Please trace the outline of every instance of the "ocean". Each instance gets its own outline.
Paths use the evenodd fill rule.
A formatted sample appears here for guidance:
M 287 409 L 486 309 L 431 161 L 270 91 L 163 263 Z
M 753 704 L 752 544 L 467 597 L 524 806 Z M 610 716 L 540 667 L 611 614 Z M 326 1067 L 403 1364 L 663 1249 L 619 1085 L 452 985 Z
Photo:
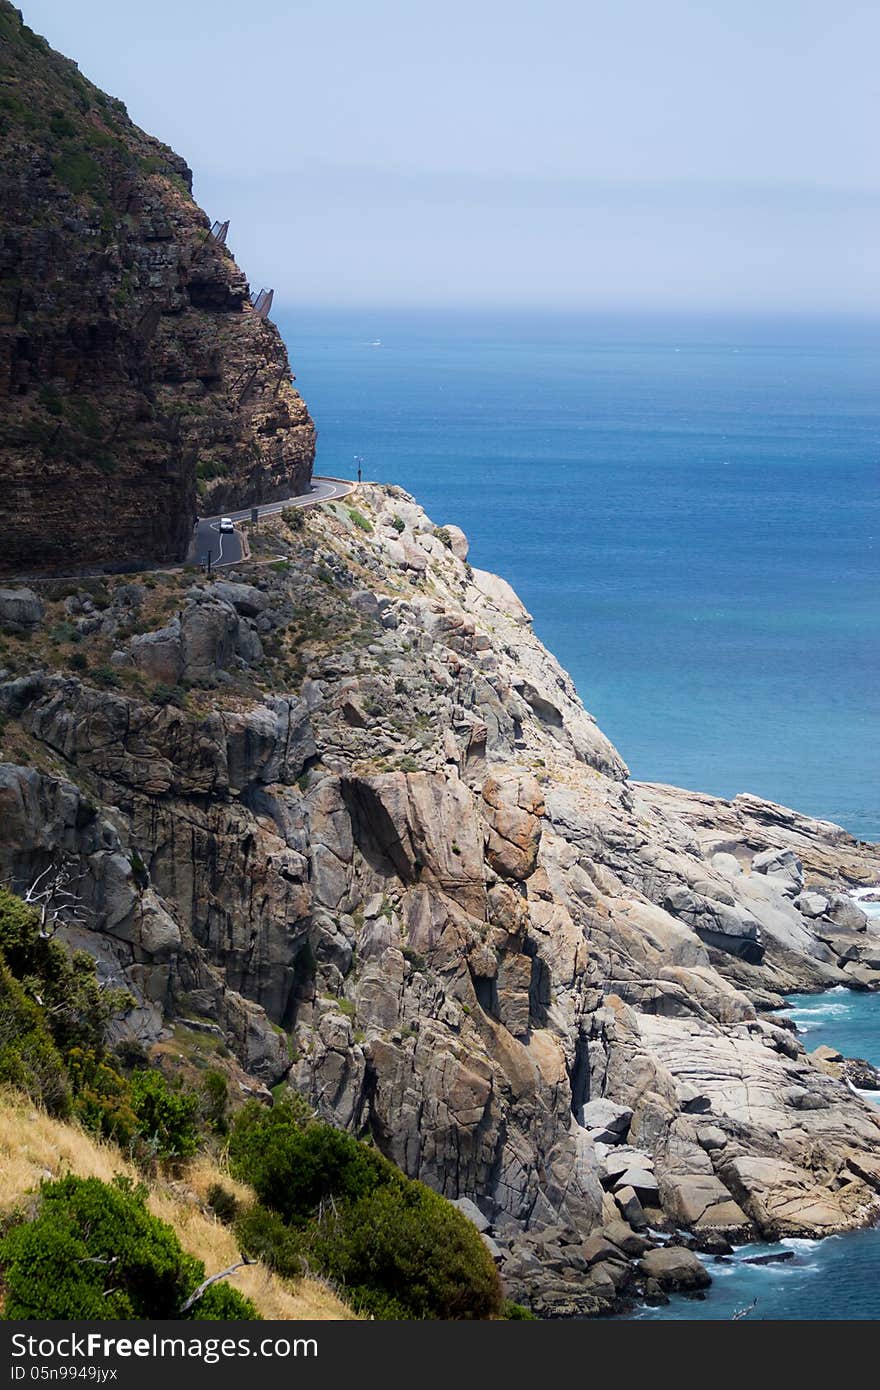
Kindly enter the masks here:
M 862 838 L 879 838 L 880 590 L 880 325 L 610 320 L 391 311 L 288 311 L 277 316 L 302 390 L 319 428 L 317 471 L 352 476 L 355 454 L 364 456 L 364 477 L 400 484 L 417 497 L 437 523 L 456 522 L 470 536 L 472 563 L 506 576 L 534 614 L 536 631 L 572 674 L 587 707 L 640 779 L 661 780 L 729 797 L 746 790 L 840 823 Z
M 319 427 L 317 471 L 350 477 L 361 454 L 366 478 L 399 484 L 416 496 L 437 523 L 456 522 L 470 537 L 472 563 L 507 577 L 532 611 L 537 632 L 572 674 L 586 705 L 641 779 L 664 781 L 724 796 L 746 790 L 837 822 L 865 839 L 880 839 L 880 602 L 880 324 L 601 320 L 389 311 L 289 311 L 278 317 L 303 394 Z M 880 1317 L 880 1229 L 819 1241 L 744 1248 L 729 1262 L 708 1262 L 715 1280 L 704 1302 L 681 1298 L 634 1316 L 663 1319 L 727 1319 L 757 1298 L 751 1319 Z M 824 1041 L 880 1065 L 880 996 L 836 991 L 791 999 L 792 1013 L 810 1050 Z M 782 1265 L 748 1266 L 749 1255 L 788 1249 L 794 1257 Z

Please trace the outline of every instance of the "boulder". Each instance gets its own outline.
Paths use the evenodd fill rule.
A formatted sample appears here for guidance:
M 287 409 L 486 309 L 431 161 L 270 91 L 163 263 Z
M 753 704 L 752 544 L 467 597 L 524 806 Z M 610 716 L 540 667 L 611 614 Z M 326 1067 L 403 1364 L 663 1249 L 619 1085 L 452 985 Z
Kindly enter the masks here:
M 365 589 L 353 591 L 350 601 L 353 607 L 364 617 L 371 620 L 378 620 L 380 615 L 380 608 L 379 599 L 372 591 Z
M 637 1194 L 631 1186 L 624 1186 L 615 1191 L 615 1200 L 625 1221 L 636 1230 L 644 1230 L 647 1226 L 647 1221 L 644 1210 Z
M 649 1205 L 656 1205 L 659 1189 L 657 1179 L 653 1173 L 646 1170 L 632 1169 L 627 1169 L 615 1183 L 615 1194 L 627 1187 L 633 1188 L 641 1201 L 647 1201 Z
M 597 1263 L 620 1258 L 620 1248 L 611 1243 L 606 1237 L 599 1233 L 593 1233 L 577 1248 L 587 1267 Z
M 742 1229 L 748 1226 L 748 1218 L 721 1181 L 710 1172 L 690 1175 L 666 1174 L 661 1181 L 662 1206 L 672 1221 L 678 1225 L 697 1230 L 713 1229 L 720 1230 Z
M 829 894 L 827 899 L 828 903 L 826 915 L 838 926 L 863 933 L 866 929 L 868 922 L 867 914 L 850 898 L 844 894 Z
M 740 906 L 732 907 L 716 898 L 705 897 L 680 883 L 667 889 L 663 905 L 675 916 L 690 926 L 705 944 L 754 964 L 761 964 L 764 953 L 758 920 Z
M 763 1234 L 772 1239 L 797 1235 L 820 1237 L 843 1229 L 849 1224 L 837 1194 L 822 1186 L 809 1171 L 783 1158 L 754 1155 L 739 1155 L 723 1166 L 724 1177 L 738 1201 L 747 1209 Z
M 805 916 L 809 918 L 819 918 L 826 914 L 829 905 L 827 899 L 821 893 L 806 891 L 797 895 L 793 900 L 793 905 Z
M 256 618 L 269 607 L 270 601 L 266 593 L 250 584 L 226 581 L 218 581 L 206 592 L 233 606 L 239 614 L 247 617 Z
M 600 1132 L 599 1142 L 616 1144 L 621 1142 L 626 1138 L 633 1115 L 631 1108 L 605 1098 L 598 1098 L 587 1103 L 581 1108 L 580 1121 L 587 1130 Z M 603 1138 L 600 1134 L 609 1134 L 610 1139 Z
M 183 658 L 181 640 L 181 625 L 177 618 L 163 628 L 132 637 L 130 644 L 131 658 L 135 666 L 153 681 L 169 686 L 174 686 L 179 682 L 183 669 Z
M 459 526 L 445 522 L 442 529 L 449 537 L 449 548 L 459 560 L 466 561 L 469 551 L 469 544 L 466 534 Z
M 608 1177 L 618 1177 L 629 1169 L 652 1172 L 655 1166 L 653 1158 L 641 1151 L 628 1145 L 622 1145 L 616 1149 L 606 1150 L 602 1157 L 602 1166 Z
M 485 1232 L 481 1232 L 480 1237 L 493 1260 L 500 1263 L 504 1258 L 504 1253 L 497 1243 L 490 1235 Z
M 636 1232 L 624 1220 L 612 1220 L 604 1224 L 602 1233 L 612 1245 L 629 1257 L 636 1258 L 644 1254 L 650 1247 L 650 1242 L 648 1238 Z
M 218 671 L 228 669 L 235 651 L 235 641 L 239 626 L 238 616 L 233 606 L 222 601 L 209 601 L 186 604 L 181 621 L 181 645 L 183 665 L 183 677 L 193 682 L 212 682 L 216 679 Z
M 16 633 L 31 631 L 42 621 L 44 609 L 41 599 L 29 588 L 22 587 L 14 589 L 0 589 L 0 626 Z
M 665 1246 L 647 1252 L 639 1262 L 639 1271 L 647 1279 L 653 1279 L 664 1291 L 695 1291 L 707 1288 L 711 1283 L 711 1278 L 701 1261 L 693 1252 L 680 1246 Z
M 459 1210 L 477 1229 L 482 1235 L 490 1230 L 490 1223 L 472 1200 L 466 1197 L 461 1197 L 452 1201 Z
M 752 860 L 752 872 L 769 876 L 778 881 L 778 885 L 784 893 L 793 898 L 801 892 L 804 882 L 804 872 L 801 862 L 793 851 L 788 849 L 769 849 L 755 855 Z

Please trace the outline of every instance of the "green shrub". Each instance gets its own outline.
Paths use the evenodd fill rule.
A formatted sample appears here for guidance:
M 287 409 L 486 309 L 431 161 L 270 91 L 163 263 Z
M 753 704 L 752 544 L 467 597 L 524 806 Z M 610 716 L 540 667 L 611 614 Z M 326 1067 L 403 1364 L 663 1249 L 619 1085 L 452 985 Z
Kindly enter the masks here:
M 223 477 L 227 475 L 229 471 L 227 463 L 221 460 L 211 459 L 200 460 L 196 467 L 196 475 L 198 479 L 205 481 L 209 481 L 219 477 Z
M 399 515 L 395 515 L 392 519 L 391 523 L 394 529 L 400 534 L 405 530 L 405 523 Z
M 496 1267 L 476 1228 L 449 1202 L 419 1182 L 400 1177 L 324 1217 L 313 1247 L 323 1270 L 343 1287 L 354 1308 L 382 1319 L 485 1319 L 499 1316 L 502 1306 L 502 1291 Z
M 304 1270 L 302 1233 L 287 1224 L 279 1214 L 258 1204 L 247 1209 L 237 1216 L 234 1227 L 236 1238 L 243 1253 L 260 1260 L 279 1275 L 289 1278 L 299 1277 Z
M 112 666 L 103 665 L 93 669 L 92 676 L 95 681 L 105 687 L 117 688 L 121 686 L 121 680 L 117 671 Z
M 299 532 L 305 529 L 306 522 L 306 518 L 304 509 L 300 507 L 287 507 L 282 509 L 281 515 L 284 522 L 291 531 Z
M 202 1262 L 184 1253 L 173 1228 L 149 1213 L 145 1204 L 146 1190 L 120 1178 L 108 1185 L 97 1179 L 70 1176 L 42 1186 L 36 1217 L 12 1227 L 0 1241 L 0 1257 L 5 1287 L 4 1319 L 164 1319 L 180 1317 L 183 1305 L 206 1276 Z M 231 1286 L 213 1285 L 187 1315 L 193 1319 L 230 1318 L 256 1320 L 259 1316 L 254 1306 Z
M 217 1134 L 226 1134 L 228 1130 L 228 1117 L 229 1095 L 227 1078 L 222 1072 L 212 1069 L 205 1072 L 199 1099 L 201 1115 L 208 1126 Z
M 444 527 L 439 527 L 434 529 L 433 535 L 448 549 L 452 550 L 452 538 L 448 530 Z
M 73 136 L 77 133 L 77 127 L 62 111 L 58 110 L 52 112 L 50 119 L 49 126 L 51 134 L 59 138 L 67 138 Z
M 139 1133 L 160 1159 L 180 1159 L 191 1157 L 198 1149 L 199 1138 L 197 1124 L 198 1098 L 182 1090 L 172 1090 L 163 1074 L 156 1070 L 135 1071 L 130 1079 L 130 1104 L 136 1118 Z
M 0 956 L 0 1082 L 24 1091 L 32 1100 L 43 1105 L 51 1113 L 64 1116 L 70 1112 L 70 1096 L 63 1064 L 38 1004 L 27 995 Z
M 129 856 L 132 871 L 132 875 L 137 886 L 141 891 L 145 890 L 149 884 L 149 874 L 142 858 L 137 849 L 132 849 Z
M 102 194 L 102 176 L 100 168 L 90 155 L 81 150 L 71 149 L 65 151 L 54 163 L 55 172 L 60 181 L 72 192 L 77 195 L 88 194 L 96 198 Z
M 346 1133 L 320 1123 L 303 1123 L 302 1111 L 286 1098 L 268 1110 L 257 1102 L 250 1102 L 237 1115 L 230 1138 L 229 1157 L 232 1174 L 250 1183 L 263 1203 L 294 1223 L 306 1223 L 324 1200 L 353 1201 L 383 1183 L 387 1183 L 396 1171 L 388 1161 Z
M 516 1303 L 509 1299 L 505 1299 L 502 1304 L 499 1317 L 504 1320 L 539 1320 L 531 1310 L 524 1306 Z
M 73 670 L 83 672 L 89 669 L 89 663 L 86 654 L 82 652 L 76 651 L 69 656 L 69 664 Z
M 183 707 L 186 702 L 186 692 L 179 686 L 171 686 L 160 682 L 153 687 L 150 697 L 153 703 L 161 705 L 173 705 L 177 707 Z
M 374 528 L 369 519 L 356 509 L 352 508 L 349 511 L 349 516 L 355 527 L 366 533 L 372 533 Z
M 132 998 L 123 990 L 102 988 L 97 981 L 95 960 L 83 950 L 69 954 L 63 945 L 41 934 L 39 912 L 7 890 L 0 888 L 0 952 L 11 973 L 29 997 L 38 1000 L 53 1041 L 63 1057 L 75 1047 L 101 1052 L 110 1019 L 130 1004 Z
M 138 1136 L 139 1122 L 132 1106 L 129 1082 L 106 1061 L 97 1056 L 95 1052 L 74 1048 L 68 1055 L 67 1066 L 74 1097 L 73 1107 L 74 1113 L 86 1129 L 124 1147 L 130 1147 Z

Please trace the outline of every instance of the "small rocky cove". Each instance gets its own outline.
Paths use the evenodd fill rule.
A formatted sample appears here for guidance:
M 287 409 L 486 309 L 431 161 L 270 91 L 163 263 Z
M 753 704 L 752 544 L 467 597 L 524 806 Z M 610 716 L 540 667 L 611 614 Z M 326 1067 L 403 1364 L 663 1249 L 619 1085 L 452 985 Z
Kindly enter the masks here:
M 880 1257 L 880 1225 L 827 1238 L 821 1241 L 790 1238 L 774 1244 L 748 1244 L 706 1261 L 713 1281 L 709 1292 L 696 1298 L 689 1295 L 672 1295 L 660 1305 L 637 1307 L 630 1317 L 679 1320 L 706 1319 L 730 1319 L 743 1314 L 751 1319 L 874 1320 L 880 1315 L 880 1296 L 876 1283 L 876 1271 Z M 842 1049 L 859 1059 L 851 1069 L 866 1086 L 862 1093 L 866 1101 L 880 1107 L 877 1066 L 880 1062 L 880 996 L 837 989 L 820 994 L 790 996 L 786 1012 L 795 1020 L 807 1046 L 821 1038 L 814 1050 L 833 1066 L 840 1067 L 849 1060 L 829 1039 L 838 1038 Z

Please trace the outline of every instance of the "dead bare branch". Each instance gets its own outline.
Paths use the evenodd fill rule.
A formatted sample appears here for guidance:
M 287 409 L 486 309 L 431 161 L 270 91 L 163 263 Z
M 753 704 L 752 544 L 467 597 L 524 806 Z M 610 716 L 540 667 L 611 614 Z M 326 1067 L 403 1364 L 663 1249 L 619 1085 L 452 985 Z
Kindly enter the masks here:
M 255 1259 L 244 1255 L 238 1262 L 223 1270 L 209 1277 L 200 1284 L 181 1307 L 180 1312 L 181 1317 L 185 1314 L 201 1299 L 210 1286 L 235 1272 L 240 1268 L 257 1263 Z

